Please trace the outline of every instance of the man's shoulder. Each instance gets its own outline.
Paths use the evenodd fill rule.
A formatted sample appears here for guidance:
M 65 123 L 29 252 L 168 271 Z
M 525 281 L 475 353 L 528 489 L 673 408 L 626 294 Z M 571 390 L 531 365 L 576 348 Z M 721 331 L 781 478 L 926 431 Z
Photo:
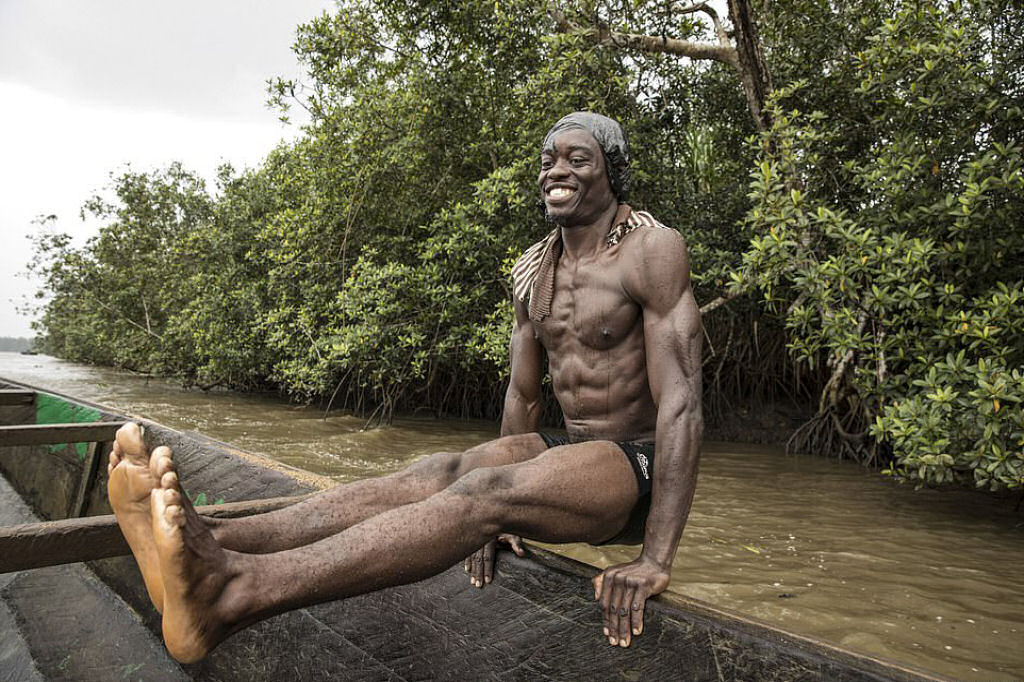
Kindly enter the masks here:
M 620 244 L 621 252 L 626 254 L 647 252 L 652 249 L 668 248 L 674 251 L 684 245 L 683 237 L 677 230 L 662 223 L 647 212 L 633 209 L 626 223 L 616 226 L 617 234 L 614 230 L 609 236 L 609 245 Z
M 624 289 L 636 300 L 647 300 L 652 292 L 659 291 L 668 285 L 671 291 L 688 287 L 690 265 L 688 250 L 683 236 L 675 229 L 666 226 L 645 212 L 633 211 L 638 221 L 638 226 L 622 239 L 618 247 L 617 268 L 621 274 Z

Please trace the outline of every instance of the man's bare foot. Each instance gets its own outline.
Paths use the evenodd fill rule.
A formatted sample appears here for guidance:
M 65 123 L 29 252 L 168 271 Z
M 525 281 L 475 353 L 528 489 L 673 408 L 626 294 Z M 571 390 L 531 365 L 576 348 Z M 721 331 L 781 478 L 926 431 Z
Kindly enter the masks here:
M 173 657 L 184 664 L 201 659 L 233 630 L 238 621 L 236 605 L 241 602 L 231 596 L 239 594 L 238 586 L 244 582 L 230 566 L 231 558 L 243 556 L 225 550 L 217 542 L 181 490 L 169 449 L 156 463 L 154 471 L 160 474 L 160 484 L 151 493 L 153 535 L 160 565 L 164 589 L 163 634 L 166 646 Z
M 126 539 L 140 568 L 150 598 L 158 612 L 163 612 L 163 586 L 156 549 L 153 541 L 151 517 L 151 492 L 158 486 L 159 478 L 151 466 L 155 461 L 144 442 L 142 426 L 131 421 L 118 429 L 108 463 L 108 497 L 123 535 Z

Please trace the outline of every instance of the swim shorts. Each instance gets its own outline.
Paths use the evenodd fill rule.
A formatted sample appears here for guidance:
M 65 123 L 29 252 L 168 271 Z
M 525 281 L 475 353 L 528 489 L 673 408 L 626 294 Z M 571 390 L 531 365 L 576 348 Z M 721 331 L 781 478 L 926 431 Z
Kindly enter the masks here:
M 595 544 L 599 545 L 612 544 L 642 544 L 646 521 L 650 504 L 655 443 L 651 442 L 624 441 L 615 443 L 622 451 L 633 469 L 639 488 L 639 498 L 625 527 L 612 538 Z M 560 436 L 539 432 L 538 434 L 549 448 L 578 443 L 578 441 L 571 441 L 568 436 Z

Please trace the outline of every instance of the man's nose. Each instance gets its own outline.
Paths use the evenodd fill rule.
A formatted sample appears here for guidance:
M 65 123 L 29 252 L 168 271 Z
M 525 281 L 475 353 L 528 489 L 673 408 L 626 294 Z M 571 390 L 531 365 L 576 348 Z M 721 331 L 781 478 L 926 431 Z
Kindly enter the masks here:
M 560 160 L 554 163 L 548 171 L 548 177 L 564 177 L 568 175 L 569 168 L 567 162 Z

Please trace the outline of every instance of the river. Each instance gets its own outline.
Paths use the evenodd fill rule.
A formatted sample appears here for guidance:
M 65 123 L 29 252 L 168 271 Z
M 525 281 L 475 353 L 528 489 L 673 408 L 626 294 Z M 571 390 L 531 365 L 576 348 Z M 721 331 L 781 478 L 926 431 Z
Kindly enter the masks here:
M 846 462 L 786 454 L 778 448 L 707 442 L 703 449 L 700 478 L 690 518 L 674 566 L 670 590 L 864 652 L 910 663 L 963 680 L 1024 679 L 1024 512 L 1013 511 L 1013 500 L 967 491 L 915 490 Z M 0 353 L 0 376 L 42 386 L 156 420 L 173 428 L 198 430 L 214 438 L 344 482 L 389 473 L 430 452 L 461 450 L 496 436 L 496 425 L 485 422 L 398 419 L 389 427 L 364 431 L 362 419 L 286 404 L 276 398 L 235 393 L 186 391 L 170 382 L 38 356 Z M 631 559 L 637 548 L 561 546 L 563 553 L 599 566 Z

